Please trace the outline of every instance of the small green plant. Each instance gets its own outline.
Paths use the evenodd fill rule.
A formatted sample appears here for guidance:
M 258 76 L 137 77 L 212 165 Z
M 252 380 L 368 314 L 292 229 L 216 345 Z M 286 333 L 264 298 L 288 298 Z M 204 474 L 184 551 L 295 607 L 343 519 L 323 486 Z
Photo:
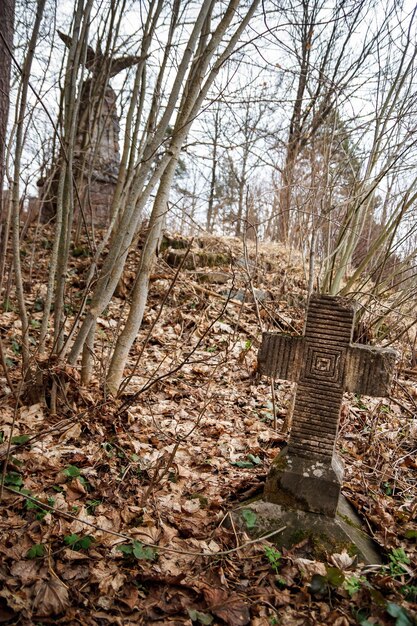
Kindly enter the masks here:
M 248 460 L 239 461 L 230 463 L 233 465 L 242 468 L 252 468 L 257 465 L 259 465 L 262 461 L 259 457 L 252 454 L 248 454 L 246 458 Z
M 79 482 L 86 488 L 89 486 L 87 480 L 81 475 L 81 471 L 77 466 L 73 465 L 70 465 L 62 471 L 62 474 L 69 479 L 78 478 Z
M 12 338 L 11 345 L 12 350 L 15 355 L 20 355 L 22 348 L 21 344 L 16 340 Z
M 214 619 L 212 615 L 205 613 L 192 609 L 188 609 L 188 613 L 190 618 L 193 622 L 197 622 L 201 624 L 209 626 L 213 621 Z
M 32 511 L 36 512 L 36 519 L 40 521 L 48 514 L 48 510 L 44 509 L 42 506 L 42 502 L 25 499 L 25 506 L 28 511 L 32 510 Z M 54 498 L 48 498 L 47 502 L 49 506 L 54 506 L 55 502 Z M 30 495 L 29 491 L 26 495 Z
M 397 578 L 402 576 L 407 573 L 407 569 L 402 565 L 408 565 L 410 562 L 410 560 L 402 547 L 398 548 L 393 548 L 389 556 L 389 573 L 393 578 Z
M 355 395 L 355 401 L 357 408 L 362 409 L 367 409 L 366 404 L 364 404 L 362 400 L 360 395 Z
M 345 576 L 342 570 L 336 567 L 326 566 L 326 575 L 314 574 L 311 580 L 309 590 L 312 595 L 323 596 L 330 593 L 331 591 L 340 587 L 345 584 Z
M 80 469 L 76 466 L 72 465 L 70 465 L 62 471 L 63 475 L 69 478 L 73 478 L 80 477 L 81 473 Z
M 45 549 L 43 544 L 34 544 L 28 551 L 26 555 L 28 559 L 34 559 L 39 557 L 43 557 L 45 554 Z
M 281 566 L 282 553 L 275 548 L 271 546 L 264 546 L 264 552 L 266 557 L 269 563 L 275 574 L 278 574 Z
M 362 576 L 358 577 L 354 575 L 345 578 L 343 583 L 343 587 L 348 593 L 351 597 L 361 589 L 364 583 L 366 583 L 366 579 Z
M 411 602 L 417 603 L 417 586 L 413 585 L 403 585 L 400 590 L 405 599 Z
M 177 483 L 178 481 L 178 476 L 176 472 L 172 471 L 171 470 L 168 474 L 168 481 L 173 483 Z
M 37 298 L 34 303 L 33 307 L 36 312 L 39 312 L 43 311 L 44 307 L 44 300 L 41 298 Z M 32 321 L 36 321 L 37 320 L 32 320 L 31 322 L 32 324 Z M 38 321 L 39 326 L 38 327 L 40 326 L 40 323 Z
M 149 560 L 153 561 L 157 558 L 157 554 L 156 550 L 150 547 L 143 545 L 141 541 L 134 540 L 129 544 L 124 544 L 117 546 L 117 550 L 123 553 L 124 558 L 131 558 L 133 557 L 139 560 Z
M 395 619 L 395 626 L 413 626 L 413 622 L 408 613 L 404 608 L 392 602 L 388 602 L 387 605 L 386 610 L 389 615 Z
M 87 514 L 92 515 L 95 513 L 95 508 L 101 504 L 103 502 L 100 500 L 88 500 L 86 503 L 86 508 Z
M 11 443 L 14 444 L 21 445 L 27 443 L 30 439 L 30 435 L 21 435 L 19 436 L 15 436 L 11 438 Z
M 64 543 L 73 550 L 80 551 L 84 550 L 88 550 L 95 541 L 96 541 L 94 537 L 90 535 L 88 535 L 81 537 L 77 534 L 72 534 L 64 537 Z
M 101 446 L 106 454 L 108 456 L 111 458 L 115 456 L 116 453 L 113 446 L 110 442 L 103 442 L 101 445 Z
M 267 559 L 271 568 L 275 574 L 275 579 L 277 584 L 281 587 L 286 587 L 286 581 L 279 575 L 279 571 L 282 565 L 281 561 L 282 555 L 280 551 L 275 548 L 271 546 L 264 546 L 264 552 Z
M 250 509 L 244 509 L 240 512 L 242 517 L 245 522 L 246 526 L 249 530 L 255 527 L 257 520 L 257 516 L 255 512 Z
M 382 483 L 382 489 L 386 495 L 391 496 L 393 495 L 393 489 L 391 485 L 387 480 L 386 482 Z
M 11 471 L 5 474 L 4 484 L 7 486 L 11 486 L 17 488 L 21 487 L 23 484 L 23 479 L 20 473 L 13 471 Z

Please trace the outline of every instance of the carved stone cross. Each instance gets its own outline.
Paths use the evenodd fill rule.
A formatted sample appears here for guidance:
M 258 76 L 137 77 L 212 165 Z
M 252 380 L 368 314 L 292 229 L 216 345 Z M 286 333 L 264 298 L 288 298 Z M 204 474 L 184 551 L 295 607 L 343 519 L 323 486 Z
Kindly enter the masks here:
M 297 382 L 297 390 L 294 405 L 292 427 L 287 449 L 276 458 L 266 483 L 264 495 L 265 500 L 294 508 L 320 513 L 335 517 L 343 475 L 343 463 L 335 452 L 335 446 L 342 400 L 344 391 L 374 396 L 388 396 L 396 354 L 394 350 L 377 348 L 351 343 L 354 321 L 354 306 L 348 301 L 338 297 L 312 295 L 309 302 L 304 337 L 295 337 L 274 333 L 264 333 L 258 357 L 260 372 L 278 378 Z

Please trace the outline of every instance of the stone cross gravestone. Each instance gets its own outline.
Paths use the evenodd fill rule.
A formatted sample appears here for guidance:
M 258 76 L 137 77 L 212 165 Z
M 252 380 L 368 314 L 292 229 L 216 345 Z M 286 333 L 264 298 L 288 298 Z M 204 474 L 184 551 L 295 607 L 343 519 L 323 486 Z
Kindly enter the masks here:
M 275 333 L 264 333 L 258 357 L 260 372 L 276 378 L 297 382 L 292 425 L 288 446 L 275 460 L 265 486 L 264 499 L 291 508 L 319 513 L 332 517 L 336 514 L 343 474 L 343 464 L 335 451 L 335 446 L 342 400 L 345 391 L 374 396 L 388 396 L 396 355 L 395 351 L 351 343 L 355 310 L 354 305 L 343 298 L 314 294 L 309 301 L 304 337 L 296 337 Z

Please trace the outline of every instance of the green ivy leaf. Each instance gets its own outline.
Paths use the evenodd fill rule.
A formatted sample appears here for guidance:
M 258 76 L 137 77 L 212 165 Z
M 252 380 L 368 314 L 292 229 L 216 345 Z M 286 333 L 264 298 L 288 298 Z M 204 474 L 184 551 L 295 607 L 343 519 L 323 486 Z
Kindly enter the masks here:
M 254 528 L 256 524 L 257 520 L 257 515 L 250 509 L 244 509 L 241 511 L 241 515 L 245 522 L 247 528 L 250 529 Z
M 9 471 L 5 476 L 4 483 L 6 485 L 12 486 L 19 487 L 23 484 L 23 480 L 22 476 L 18 473 L 13 471 Z
M 29 441 L 30 437 L 29 435 L 22 435 L 20 436 L 15 436 L 11 438 L 11 443 L 14 444 L 23 444 Z
M 407 529 L 404 534 L 405 538 L 410 539 L 416 539 L 417 537 L 417 530 L 413 529 Z
M 66 469 L 63 470 L 63 475 L 70 478 L 75 478 L 80 476 L 81 475 L 81 471 L 78 467 L 73 465 L 69 465 Z
M 132 544 L 124 544 L 117 546 L 117 550 L 121 551 L 125 555 L 123 556 L 129 557 L 133 556 L 139 560 L 156 560 L 157 554 L 155 550 L 149 547 L 145 546 L 139 541 L 133 539 Z
M 396 618 L 395 626 L 412 626 L 412 622 L 408 615 L 407 611 L 403 608 L 396 604 L 388 601 L 386 609 L 390 616 Z
M 188 609 L 188 613 L 191 620 L 196 622 L 197 621 L 204 625 L 208 626 L 212 623 L 214 618 L 210 614 L 204 613 L 201 612 L 193 609 Z
M 327 567 L 326 570 L 327 574 L 326 577 L 328 581 L 332 586 L 337 588 L 338 587 L 342 585 L 345 579 L 345 575 L 344 574 L 339 568 L 335 567 Z
M 88 550 L 91 545 L 95 542 L 95 538 L 89 535 L 81 537 L 77 534 L 72 534 L 64 537 L 64 543 L 70 547 L 74 550 Z
M 250 461 L 239 461 L 235 462 L 232 462 L 231 464 L 240 468 L 253 468 L 254 466 L 254 464 Z
M 14 339 L 12 339 L 11 344 L 12 351 L 13 351 L 15 355 L 19 355 L 21 353 L 22 349 L 22 348 L 21 344 Z
M 45 553 L 44 545 L 42 544 L 34 544 L 28 551 L 26 556 L 30 559 L 34 559 L 38 557 L 43 557 Z
M 138 559 L 155 560 L 157 556 L 155 550 L 149 547 L 144 547 L 140 541 L 133 540 L 133 552 L 134 556 Z
M 91 545 L 95 542 L 95 538 L 89 535 L 85 535 L 78 543 L 79 543 L 79 549 L 85 550 L 89 549 Z
M 65 536 L 64 539 L 64 543 L 69 546 L 71 546 L 75 544 L 80 539 L 79 535 L 75 534 L 70 534 L 72 535 Z

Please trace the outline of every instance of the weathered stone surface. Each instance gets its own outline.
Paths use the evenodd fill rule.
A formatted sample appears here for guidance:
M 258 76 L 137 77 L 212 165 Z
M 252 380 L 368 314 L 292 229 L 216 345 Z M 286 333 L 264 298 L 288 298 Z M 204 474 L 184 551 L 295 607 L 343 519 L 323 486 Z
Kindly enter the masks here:
M 262 302 L 268 299 L 270 295 L 267 291 L 259 289 L 253 289 L 253 293 L 251 289 L 230 289 L 221 293 L 226 297 L 241 302 L 253 302 L 254 298 L 252 297 L 254 296 L 258 302 Z
M 190 251 L 183 266 L 184 269 L 194 270 L 198 267 L 212 267 L 228 265 L 230 261 L 228 255 L 221 253 L 201 251 Z M 168 248 L 164 254 L 164 258 L 168 265 L 175 268 L 180 266 L 187 251 L 183 249 L 174 249 Z
M 303 510 L 316 512 L 330 517 L 335 515 L 343 476 L 343 462 L 337 455 L 333 455 L 329 462 L 317 459 L 311 459 L 291 453 L 288 446 L 273 462 L 264 490 L 264 500 L 295 509 L 299 508 Z M 320 485 L 320 494 L 316 489 Z
M 287 335 L 265 333 L 259 353 L 259 367 L 261 373 L 297 382 L 297 390 L 293 413 L 293 424 L 287 449 L 276 458 L 266 483 L 264 497 L 269 501 L 333 517 L 336 513 L 343 474 L 343 464 L 334 452 L 341 404 L 344 390 L 379 396 L 387 395 L 391 380 L 396 353 L 388 349 L 383 350 L 351 343 L 354 320 L 354 306 L 342 298 L 315 295 L 310 298 L 304 337 L 291 337 Z
M 110 223 L 112 202 L 116 186 L 120 164 L 119 134 L 120 126 L 116 103 L 116 93 L 107 81 L 123 70 L 139 63 L 142 57 L 132 55 L 114 56 L 104 54 L 98 49 L 87 46 L 87 55 L 84 61 L 85 68 L 90 72 L 90 76 L 82 84 L 73 159 L 74 197 L 74 223 L 81 221 L 99 226 L 106 226 Z M 44 223 L 55 218 L 58 193 L 58 183 L 62 164 L 67 157 L 62 150 L 43 177 L 38 182 L 41 205 L 41 219 Z M 69 49 L 72 45 L 72 37 L 58 31 L 59 36 Z
M 198 282 L 200 283 L 223 284 L 227 283 L 231 278 L 230 274 L 224 272 L 216 271 L 210 272 L 196 272 L 195 276 Z
M 263 501 L 252 502 L 233 512 L 234 523 L 254 537 L 259 537 L 283 528 L 280 532 L 273 536 L 270 540 L 280 548 L 284 547 L 290 549 L 304 540 L 309 539 L 305 546 L 305 556 L 312 558 L 323 559 L 334 553 L 339 553 L 345 550 L 352 556 L 356 556 L 358 561 L 371 564 L 381 564 L 381 558 L 376 546 L 372 540 L 366 533 L 362 523 L 352 507 L 342 495 L 334 518 L 295 509 L 288 509 L 282 505 Z M 255 523 L 248 529 L 242 512 L 249 509 L 256 515 Z

